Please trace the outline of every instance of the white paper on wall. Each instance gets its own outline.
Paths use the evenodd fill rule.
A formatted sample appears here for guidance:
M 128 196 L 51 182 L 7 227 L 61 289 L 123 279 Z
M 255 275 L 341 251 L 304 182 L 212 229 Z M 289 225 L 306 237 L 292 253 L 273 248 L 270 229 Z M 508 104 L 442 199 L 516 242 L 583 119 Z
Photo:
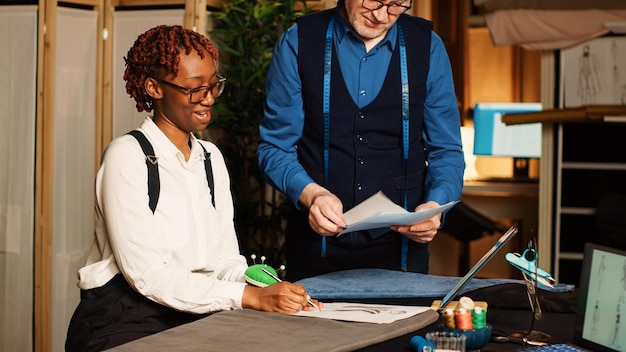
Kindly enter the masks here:
M 595 39 L 566 49 L 561 50 L 561 87 L 560 106 L 565 108 L 599 104 L 608 105 L 626 105 L 626 36 L 609 36 Z

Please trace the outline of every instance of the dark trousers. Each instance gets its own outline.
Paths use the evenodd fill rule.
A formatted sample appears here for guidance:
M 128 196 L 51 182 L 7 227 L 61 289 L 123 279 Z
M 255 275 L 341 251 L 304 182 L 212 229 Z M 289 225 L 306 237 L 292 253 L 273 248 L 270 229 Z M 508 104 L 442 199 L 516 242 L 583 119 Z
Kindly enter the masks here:
M 306 215 L 297 211 L 289 219 L 286 230 L 286 280 L 293 282 L 305 278 L 337 271 L 361 268 L 378 268 L 394 270 L 402 270 L 401 259 L 402 235 L 390 230 L 379 236 L 371 236 L 368 231 L 359 231 L 345 234 L 339 237 L 326 237 L 326 254 L 322 257 L 322 237 L 311 229 Z M 422 244 L 409 240 L 409 246 L 407 260 L 407 272 L 428 273 L 429 267 L 429 254 L 427 244 Z
M 131 288 L 122 275 L 118 274 L 106 284 L 99 288 L 81 291 L 81 301 L 73 315 L 69 325 L 65 347 L 66 351 L 100 351 L 168 329 L 207 316 L 178 311 L 151 301 Z

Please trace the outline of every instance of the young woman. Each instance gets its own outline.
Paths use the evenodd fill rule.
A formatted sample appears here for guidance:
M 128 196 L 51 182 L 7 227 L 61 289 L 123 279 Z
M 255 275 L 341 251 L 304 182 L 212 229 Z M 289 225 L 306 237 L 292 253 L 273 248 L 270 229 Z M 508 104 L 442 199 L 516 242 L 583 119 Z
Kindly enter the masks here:
M 313 309 L 306 304 L 309 298 L 303 286 L 284 282 L 261 288 L 245 285 L 244 275 L 247 265 L 239 250 L 233 222 L 233 205 L 228 172 L 222 155 L 215 145 L 195 138 L 193 132 L 203 130 L 211 119 L 211 109 L 224 88 L 226 79 L 218 74 L 218 53 L 210 41 L 202 35 L 178 26 L 162 26 L 151 29 L 139 36 L 127 54 L 125 75 L 127 92 L 135 99 L 138 111 L 152 112 L 138 130 L 152 147 L 154 156 L 147 157 L 135 136 L 125 135 L 117 138 L 108 146 L 96 178 L 96 223 L 95 240 L 86 264 L 78 273 L 78 285 L 81 290 L 81 301 L 70 322 L 66 344 L 67 351 L 102 350 L 194 320 L 216 311 L 246 308 L 287 313 Z M 151 192 L 146 160 L 158 165 L 158 189 L 156 197 Z

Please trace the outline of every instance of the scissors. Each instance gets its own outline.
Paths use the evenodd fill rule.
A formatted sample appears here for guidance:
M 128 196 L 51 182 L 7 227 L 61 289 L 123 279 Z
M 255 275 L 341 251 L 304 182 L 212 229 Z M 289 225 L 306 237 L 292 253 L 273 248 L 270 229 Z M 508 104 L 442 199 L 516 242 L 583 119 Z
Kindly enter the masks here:
M 501 331 L 494 330 L 490 339 L 493 342 L 502 342 L 500 343 L 508 342 L 520 344 L 525 345 L 540 346 L 544 346 L 548 343 L 540 341 L 530 340 L 526 337 L 515 333 L 511 334 L 507 334 Z
M 531 238 L 528 244 L 528 248 L 521 255 L 517 253 L 506 253 L 505 258 L 508 262 L 521 271 L 527 288 L 527 292 L 531 307 L 534 314 L 534 318 L 538 320 L 542 318 L 542 312 L 538 296 L 536 290 L 536 283 L 538 282 L 543 285 L 550 287 L 555 283 L 554 279 L 549 273 L 542 269 L 538 268 L 537 263 L 538 255 Z
M 511 264 L 531 279 L 547 287 L 553 287 L 553 285 L 556 281 L 548 272 L 538 267 L 537 264 L 538 255 L 532 240 L 530 240 L 528 246 L 521 255 L 517 253 L 512 253 L 510 252 L 505 254 L 505 259 Z

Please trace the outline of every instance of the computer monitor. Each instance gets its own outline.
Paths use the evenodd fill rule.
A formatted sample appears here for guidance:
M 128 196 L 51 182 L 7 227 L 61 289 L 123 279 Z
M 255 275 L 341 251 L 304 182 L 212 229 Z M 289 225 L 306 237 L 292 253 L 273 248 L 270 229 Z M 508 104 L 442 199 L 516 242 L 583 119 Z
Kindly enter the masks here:
M 530 158 L 541 158 L 541 123 L 506 125 L 502 120 L 503 115 L 515 113 L 537 112 L 542 110 L 542 103 L 526 103 L 516 102 L 514 103 L 476 103 L 473 111 L 474 129 L 474 155 L 513 157 L 513 179 L 529 179 L 528 166 Z

